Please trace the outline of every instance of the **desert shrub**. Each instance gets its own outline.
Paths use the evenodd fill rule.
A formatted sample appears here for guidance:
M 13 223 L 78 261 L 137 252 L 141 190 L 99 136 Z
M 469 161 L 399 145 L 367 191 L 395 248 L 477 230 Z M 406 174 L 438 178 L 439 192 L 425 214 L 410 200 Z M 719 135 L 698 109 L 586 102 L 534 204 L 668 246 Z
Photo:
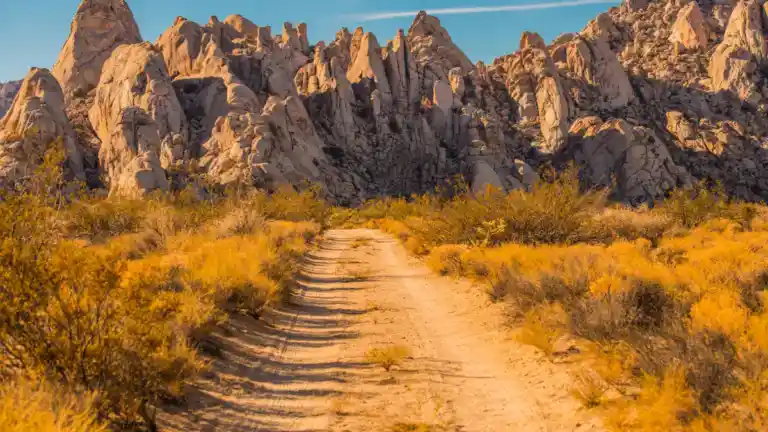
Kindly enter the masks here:
M 218 236 L 223 237 L 234 235 L 248 235 L 263 229 L 265 223 L 265 219 L 257 210 L 249 208 L 240 208 L 234 210 L 217 223 Z
M 608 244 L 620 240 L 634 240 L 644 238 L 649 240 L 655 244 L 669 231 L 674 228 L 674 221 L 664 213 L 643 208 L 634 209 L 632 208 L 616 207 L 607 209 L 594 215 L 584 229 L 583 240 L 589 240 Z
M 419 238 L 415 237 L 410 237 L 405 241 L 404 246 L 408 252 L 414 255 L 419 256 L 427 255 L 430 252 Z
M 107 426 L 98 420 L 92 396 L 78 396 L 68 391 L 64 391 L 44 382 L 33 383 L 26 378 L 5 383 L 0 389 L 0 430 L 8 432 L 108 432 Z
M 112 199 L 108 200 L 83 197 L 84 198 L 73 202 L 67 209 L 64 218 L 66 222 L 66 231 L 70 236 L 80 238 L 105 238 L 138 231 L 143 226 L 148 208 L 147 202 L 141 200 L 123 199 Z
M 132 234 L 127 234 L 113 238 L 107 243 L 102 246 L 104 250 L 121 259 L 125 259 L 129 260 L 138 259 L 148 254 L 158 250 L 165 246 L 164 239 L 152 230 L 146 230 Z
M 0 202 L 0 358 L 0 388 L 14 385 L 8 379 L 21 374 L 47 380 L 58 389 L 68 389 L 69 394 L 55 395 L 56 408 L 49 417 L 70 423 L 74 431 L 78 427 L 68 410 L 84 422 L 91 421 L 85 410 L 116 428 L 134 428 L 141 423 L 152 428 L 157 404 L 182 396 L 184 384 L 205 367 L 195 348 L 214 324 L 226 319 L 226 313 L 246 312 L 256 315 L 272 302 L 278 302 L 294 279 L 300 258 L 321 228 L 314 222 L 266 221 L 261 215 L 264 207 L 275 217 L 323 219 L 323 206 L 312 194 L 283 194 L 274 206 L 266 196 L 224 196 L 201 200 L 185 190 L 178 194 L 152 196 L 143 201 L 89 198 L 68 202 L 41 185 L 36 193 L 29 188 L 6 194 Z M 98 395 L 84 406 L 82 413 L 74 408 L 74 391 Z M 13 394 L 28 399 L 33 410 L 37 391 Z M 93 422 L 91 430 L 100 430 L 100 423 Z M 48 420 L 41 407 L 40 422 Z
M 548 356 L 553 354 L 557 340 L 563 336 L 567 317 L 561 305 L 557 304 L 543 305 L 526 313 L 521 329 L 517 337 L 520 342 L 536 347 Z
M 687 383 L 693 391 L 698 403 L 698 407 L 705 412 L 710 413 L 719 405 L 728 400 L 737 383 L 738 352 L 735 343 L 724 334 L 712 331 L 695 332 L 683 340 L 680 359 L 685 366 Z
M 503 240 L 533 244 L 547 244 L 572 243 L 580 240 L 580 233 L 584 230 L 592 215 L 604 205 L 605 193 L 593 191 L 581 193 L 576 170 L 570 170 L 550 183 L 543 182 L 536 184 L 530 192 L 517 191 L 510 194 L 511 214 L 506 217 L 507 227 Z
M 759 404 L 744 402 L 745 394 L 755 394 L 755 385 L 768 370 L 768 315 L 764 311 L 768 235 L 762 209 L 748 223 L 721 212 L 717 218 L 710 215 L 684 226 L 658 209 L 642 209 L 635 215 L 628 209 L 615 208 L 589 214 L 576 238 L 594 243 L 536 244 L 492 236 L 482 236 L 461 246 L 435 243 L 426 262 L 438 273 L 467 276 L 483 283 L 492 299 L 509 301 L 512 313 L 523 319 L 509 321 L 520 326 L 522 339 L 548 353 L 563 330 L 596 342 L 603 347 L 622 347 L 598 354 L 595 367 L 602 379 L 611 385 L 644 388 L 642 394 L 663 398 L 677 408 L 669 410 L 642 395 L 638 403 L 623 399 L 618 405 L 623 427 L 636 427 L 640 430 L 672 429 L 706 423 L 711 431 L 714 424 L 750 424 L 743 430 L 759 430 L 750 419 L 765 417 Z M 405 240 L 423 237 L 412 215 L 397 223 L 406 233 Z M 733 403 L 753 411 L 749 416 L 726 414 Z M 592 392 L 587 384 L 583 398 L 593 405 L 599 391 Z M 431 225 L 430 216 L 418 218 L 418 224 Z M 558 321 L 555 309 L 564 312 L 568 319 Z M 637 378 L 644 373 L 649 379 Z
M 8 236 L 0 257 L 0 350 L 8 362 L 2 365 L 8 374 L 16 370 L 32 372 L 39 376 L 48 376 L 69 387 L 95 391 L 100 395 L 99 406 L 102 412 L 111 414 L 116 421 L 133 422 L 136 414 L 151 417 L 147 407 L 159 397 L 173 396 L 180 381 L 194 373 L 200 367 L 183 336 L 166 324 L 166 314 L 173 311 L 173 302 L 163 304 L 157 289 L 149 290 L 147 286 L 121 282 L 121 263 L 66 243 L 30 250 L 21 245 L 12 246 L 13 237 Z M 166 307 L 162 314 L 157 311 L 158 302 Z
M 596 373 L 592 370 L 585 368 L 574 373 L 573 380 L 573 385 L 571 393 L 587 408 L 593 408 L 601 405 L 604 401 L 604 397 L 609 388 L 608 384 Z
M 401 365 L 404 360 L 410 355 L 410 351 L 407 347 L 401 346 L 390 346 L 392 347 L 380 348 L 374 348 L 370 350 L 365 354 L 365 358 L 368 363 L 374 364 L 383 368 L 389 373 L 393 367 Z
M 761 208 L 757 205 L 730 200 L 721 186 L 710 188 L 701 184 L 691 189 L 676 189 L 658 205 L 657 211 L 683 227 L 692 228 L 714 219 L 723 218 L 731 220 L 737 223 L 744 229 L 751 230 L 752 222 L 759 216 Z
M 461 244 L 479 246 L 497 245 L 506 242 L 535 244 L 570 243 L 596 236 L 591 230 L 593 216 L 604 207 L 605 193 L 593 191 L 581 192 L 576 171 L 571 170 L 558 177 L 552 182 L 541 182 L 528 191 L 520 190 L 507 193 L 492 188 L 476 195 L 458 194 L 449 199 L 429 195 L 415 196 L 408 199 L 382 199 L 368 202 L 353 216 L 345 216 L 345 221 L 385 220 L 380 225 L 386 230 L 399 236 L 404 243 L 409 237 L 416 237 L 428 248 L 445 244 Z M 396 228 L 400 223 L 403 228 Z
M 684 370 L 678 366 L 669 366 L 661 378 L 648 375 L 643 377 L 640 392 L 636 400 L 632 401 L 623 400 L 615 406 L 608 420 L 608 426 L 617 431 L 674 431 L 683 430 L 680 420 L 683 415 L 694 408 L 694 400 L 692 392 L 687 388 Z
M 406 243 L 413 235 L 411 230 L 403 221 L 387 219 L 377 220 L 377 226 L 382 230 L 393 235 L 401 241 Z
M 273 194 L 269 195 L 256 191 L 247 197 L 247 204 L 257 209 L 268 219 L 291 221 L 295 222 L 310 221 L 323 225 L 327 223 L 331 213 L 331 209 L 328 205 L 320 196 L 320 190 L 315 187 L 299 192 L 291 188 L 284 188 Z
M 433 270 L 439 274 L 444 275 L 460 276 L 462 273 L 462 254 L 466 252 L 467 249 L 464 245 L 446 245 L 440 246 L 432 250 L 426 261 L 427 265 Z

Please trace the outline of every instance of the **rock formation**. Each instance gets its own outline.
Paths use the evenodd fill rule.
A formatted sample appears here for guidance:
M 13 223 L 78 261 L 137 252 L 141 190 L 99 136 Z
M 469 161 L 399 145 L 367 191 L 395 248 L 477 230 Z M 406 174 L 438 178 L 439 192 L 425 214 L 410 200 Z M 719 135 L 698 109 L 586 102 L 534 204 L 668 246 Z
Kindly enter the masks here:
M 165 167 L 179 163 L 190 157 L 187 146 L 188 132 L 187 121 L 169 76 L 162 56 L 153 50 L 149 43 L 123 45 L 117 48 L 105 64 L 89 116 L 91 122 L 103 145 L 107 145 L 111 135 L 121 120 L 120 111 L 127 107 L 137 107 L 149 114 L 158 129 Z
M 64 110 L 64 99 L 61 87 L 48 70 L 32 68 L 21 85 L 13 104 L 8 112 L 0 122 L 0 186 L 7 186 L 27 178 L 33 174 L 46 152 L 59 146 L 66 154 L 68 165 L 68 174 L 84 181 L 83 156 L 74 131 Z
M 708 34 L 707 25 L 701 10 L 695 1 L 692 1 L 680 10 L 672 27 L 672 33 L 669 39 L 673 44 L 676 44 L 676 48 L 679 52 L 681 46 L 683 50 L 691 50 L 706 49 L 708 45 Z
M 577 36 L 566 43 L 565 61 L 567 69 L 579 80 L 597 90 L 601 96 L 601 100 L 595 101 L 604 109 L 615 109 L 625 107 L 634 97 L 634 92 L 626 72 L 606 41 L 599 38 L 594 38 Z
M 126 196 L 131 197 L 142 196 L 157 190 L 168 190 L 169 184 L 165 171 L 161 166 L 159 155 L 161 144 L 157 126 L 151 116 L 139 107 L 129 106 L 118 110 L 114 128 L 103 143 L 99 152 L 99 161 L 103 171 L 103 175 L 112 196 Z
M 675 165 L 668 150 L 652 131 L 644 127 L 631 125 L 624 120 L 613 119 L 603 122 L 599 117 L 586 117 L 573 122 L 570 131 L 572 137 L 571 148 L 576 162 L 584 168 L 583 172 L 590 184 L 608 187 L 616 180 L 618 198 L 634 204 L 651 203 L 656 199 L 663 198 L 667 192 L 677 187 L 690 185 L 690 179 L 685 169 Z
M 71 140 L 70 149 L 83 149 L 86 173 L 96 172 L 114 194 L 140 195 L 151 190 L 179 187 L 194 173 L 222 185 L 241 183 L 268 189 L 289 185 L 300 188 L 311 183 L 320 185 L 331 200 L 351 205 L 370 197 L 428 192 L 459 175 L 465 177 L 475 193 L 489 186 L 510 189 L 532 187 L 539 165 L 577 163 L 584 181 L 593 186 L 616 187 L 612 196 L 630 203 L 646 203 L 663 198 L 671 189 L 702 181 L 720 181 L 731 195 L 748 200 L 768 200 L 768 73 L 767 20 L 758 0 L 741 0 L 737 3 L 683 0 L 628 0 L 591 20 L 580 33 L 563 34 L 549 44 L 536 33 L 524 32 L 517 51 L 487 64 L 470 62 L 435 16 L 419 12 L 408 31 L 399 30 L 388 43 L 362 28 L 340 30 L 332 41 L 311 44 L 307 25 L 285 23 L 278 34 L 237 14 L 220 21 L 214 16 L 204 26 L 180 17 L 153 45 L 140 43 L 139 32 L 124 0 L 83 0 L 54 72 L 62 87 L 65 102 L 33 102 L 43 96 L 30 91 L 12 109 L 34 119 L 23 127 L 5 118 L 1 137 L 25 137 L 23 130 L 59 130 Z M 14 156 L 12 165 L 26 171 L 28 156 Z M 41 140 L 24 148 L 45 149 Z M 56 124 L 58 128 L 40 127 L 36 124 Z
M 767 52 L 765 39 L 763 35 L 762 9 L 756 0 L 745 0 L 738 3 L 731 14 L 722 42 L 716 49 L 709 62 L 709 73 L 711 80 L 713 90 L 724 90 L 733 92 L 743 100 L 755 103 L 759 100 L 761 96 L 755 82 L 753 72 L 765 61 Z
M 518 116 L 522 121 L 539 123 L 542 137 L 541 148 L 545 151 L 551 153 L 557 152 L 565 143 L 567 134 L 568 106 L 557 69 L 547 49 L 540 43 L 529 43 L 528 40 L 532 39 L 540 42 L 541 37 L 536 34 L 536 38 L 524 37 L 521 41 L 521 48 L 519 52 L 502 59 L 496 59 L 500 70 L 506 77 L 505 85 L 508 89 L 510 95 L 519 107 Z
M 102 66 L 111 55 L 113 50 L 123 44 L 137 43 L 142 41 L 139 30 L 132 13 L 125 0 L 83 0 L 78 9 L 72 23 L 69 37 L 65 43 L 52 70 L 53 74 L 63 88 L 66 100 L 85 95 L 99 83 Z
M 21 87 L 22 81 L 13 81 L 5 83 L 0 83 L 0 118 L 2 118 L 10 108 L 16 95 Z
M 105 180 L 112 194 L 127 195 L 140 195 L 158 189 L 168 189 L 166 174 L 161 166 L 160 157 L 162 153 L 166 167 L 186 157 L 187 124 L 161 55 L 154 51 L 148 43 L 118 46 L 104 65 L 89 116 L 92 126 L 101 142 L 99 160 Z

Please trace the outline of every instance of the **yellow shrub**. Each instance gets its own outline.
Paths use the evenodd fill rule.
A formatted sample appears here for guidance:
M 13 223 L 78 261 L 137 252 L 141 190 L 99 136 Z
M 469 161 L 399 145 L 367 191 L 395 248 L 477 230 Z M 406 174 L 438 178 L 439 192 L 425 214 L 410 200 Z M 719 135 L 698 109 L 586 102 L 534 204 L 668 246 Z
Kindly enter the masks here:
M 564 333 L 567 317 L 565 312 L 561 306 L 557 304 L 542 306 L 534 310 L 530 311 L 525 315 L 525 319 L 518 335 L 518 340 L 523 343 L 534 346 L 548 356 L 554 352 L 555 343 Z
M 405 242 L 410 238 L 412 234 L 409 228 L 404 222 L 396 220 L 384 219 L 382 220 L 378 220 L 377 223 L 378 228 L 385 232 L 393 235 L 399 239 L 400 241 Z
M 574 385 L 571 392 L 573 396 L 577 398 L 586 408 L 593 408 L 603 404 L 605 394 L 610 388 L 603 379 L 593 371 L 587 369 L 583 369 L 573 374 Z
M 426 261 L 427 265 L 433 270 L 439 274 L 444 275 L 460 276 L 462 273 L 462 256 L 467 250 L 466 246 L 456 245 L 444 245 L 435 248 L 431 251 Z
M 384 368 L 389 373 L 394 366 L 398 366 L 410 355 L 410 351 L 408 347 L 398 345 L 384 348 L 374 348 L 368 351 L 365 355 L 366 361 Z
M 139 230 L 143 224 L 151 204 L 143 200 L 121 199 L 84 199 L 73 202 L 65 211 L 66 228 L 69 235 L 75 237 L 102 238 L 102 239 Z
M 733 293 L 725 291 L 719 291 L 707 294 L 697 303 L 693 307 L 691 311 L 692 325 L 692 329 L 700 331 L 706 330 L 718 331 L 729 336 L 734 340 L 738 340 L 744 332 L 747 324 L 748 312 L 742 305 L 740 299 Z
M 609 418 L 608 425 L 614 430 L 623 432 L 628 431 L 648 432 L 663 431 L 684 431 L 684 426 L 680 423 L 681 415 L 694 407 L 694 401 L 692 393 L 687 389 L 685 381 L 685 371 L 678 367 L 671 367 L 664 375 L 662 379 L 649 376 L 644 377 L 642 388 L 638 399 L 633 404 L 625 401 L 616 407 Z
M 5 383 L 0 389 L 0 430 L 10 432 L 107 432 L 108 428 L 98 420 L 92 397 L 80 397 L 47 384 L 41 383 L 34 384 L 25 380 Z
M 172 196 L 154 196 L 145 201 L 113 200 L 90 200 L 77 202 L 59 211 L 60 202 L 50 200 L 44 195 L 25 194 L 6 196 L 0 203 L 0 357 L 0 375 L 29 374 L 53 378 L 60 388 L 82 389 L 99 393 L 92 410 L 111 423 L 128 427 L 144 421 L 150 428 L 154 421 L 153 407 L 163 400 L 182 396 L 184 384 L 206 367 L 193 346 L 216 323 L 234 310 L 257 314 L 272 301 L 278 301 L 295 276 L 301 256 L 320 231 L 316 222 L 262 222 L 260 204 L 273 213 L 299 219 L 303 213 L 319 219 L 325 204 L 311 201 L 306 194 L 283 194 L 273 206 L 268 197 L 222 198 L 200 202 L 183 193 Z M 239 208 L 255 209 L 231 223 L 219 221 Z M 68 401 L 61 398 L 62 417 L 66 415 Z M 39 415 L 42 422 L 48 421 L 44 414 Z
M 405 243 L 404 245 L 407 251 L 412 254 L 419 256 L 426 255 L 430 252 L 424 245 L 420 239 L 415 237 L 410 237 Z

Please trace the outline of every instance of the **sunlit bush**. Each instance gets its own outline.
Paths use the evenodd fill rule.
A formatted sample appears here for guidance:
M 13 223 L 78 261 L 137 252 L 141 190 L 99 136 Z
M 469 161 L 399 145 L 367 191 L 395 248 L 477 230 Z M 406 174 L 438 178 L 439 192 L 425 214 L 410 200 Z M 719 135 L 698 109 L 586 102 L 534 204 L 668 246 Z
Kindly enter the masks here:
M 152 427 L 157 405 L 182 396 L 185 384 L 206 367 L 195 347 L 206 339 L 206 333 L 232 313 L 246 313 L 258 316 L 264 308 L 283 299 L 295 278 L 300 259 L 326 219 L 327 206 L 312 191 L 303 193 L 282 192 L 272 197 L 261 194 L 211 196 L 203 200 L 190 190 L 138 200 L 93 198 L 81 192 L 64 196 L 60 192 L 61 174 L 55 161 L 44 164 L 36 181 L 5 194 L 0 202 L 0 358 L 0 394 L 3 405 L 0 414 L 0 430 L 104 430 L 96 418 L 118 428 L 134 428 L 140 424 Z M 23 388 L 13 377 L 22 375 L 52 383 L 48 386 L 30 384 Z M 15 398 L 30 411 L 7 412 L 9 398 Z M 94 397 L 78 398 L 80 391 Z
M 29 380 L 23 379 L 14 381 L 0 388 L 0 431 L 9 432 L 107 432 L 108 427 L 97 419 L 97 413 L 93 405 L 93 396 L 78 396 L 71 392 L 56 388 L 52 385 L 41 382 L 33 383 Z

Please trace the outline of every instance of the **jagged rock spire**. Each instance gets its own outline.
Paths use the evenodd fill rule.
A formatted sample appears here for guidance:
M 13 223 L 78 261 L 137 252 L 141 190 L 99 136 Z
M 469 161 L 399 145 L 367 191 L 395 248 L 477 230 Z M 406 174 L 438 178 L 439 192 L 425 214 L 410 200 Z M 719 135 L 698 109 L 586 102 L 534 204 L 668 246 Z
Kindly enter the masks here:
M 138 26 L 130 9 L 125 0 L 83 0 L 78 9 L 72 22 L 70 34 L 60 53 L 52 72 L 61 85 L 66 100 L 86 94 L 98 84 L 103 65 L 117 47 L 123 44 L 137 43 L 142 41 Z

